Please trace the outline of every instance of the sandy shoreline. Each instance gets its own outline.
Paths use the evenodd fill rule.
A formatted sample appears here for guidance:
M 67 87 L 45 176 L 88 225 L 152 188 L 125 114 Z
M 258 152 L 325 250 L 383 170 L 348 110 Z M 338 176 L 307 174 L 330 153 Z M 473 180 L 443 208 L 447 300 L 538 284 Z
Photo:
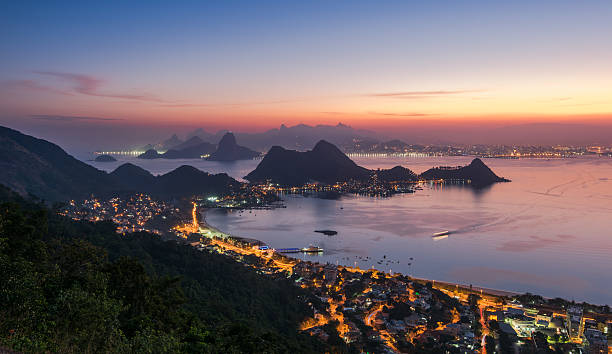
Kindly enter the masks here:
M 505 290 L 486 288 L 487 287 L 474 286 L 470 287 L 463 284 L 434 280 L 436 279 L 429 279 L 414 277 L 409 277 L 422 282 L 430 282 L 452 287 L 459 288 L 463 290 L 468 290 L 474 292 L 479 292 L 490 296 L 499 297 L 510 297 L 518 295 L 521 295 L 521 293 Z M 205 228 L 217 233 L 222 234 L 226 237 L 255 245 L 265 245 L 266 243 L 258 239 L 234 236 L 215 227 L 208 223 L 206 219 L 206 213 L 211 208 L 203 208 L 200 210 L 201 220 L 199 223 L 202 228 Z M 284 257 L 295 260 L 296 262 L 300 262 L 302 260 L 283 254 Z M 341 266 L 349 269 L 354 268 L 349 266 Z M 387 272 L 378 270 L 377 271 L 387 274 Z

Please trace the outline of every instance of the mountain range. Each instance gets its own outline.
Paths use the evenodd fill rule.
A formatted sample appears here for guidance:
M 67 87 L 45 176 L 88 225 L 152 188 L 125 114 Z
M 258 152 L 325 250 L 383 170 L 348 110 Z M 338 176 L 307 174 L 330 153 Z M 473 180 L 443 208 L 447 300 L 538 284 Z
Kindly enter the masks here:
M 170 140 L 179 143 L 163 153 L 159 153 L 153 148 L 149 149 L 142 154 L 137 158 L 146 159 L 155 159 L 159 158 L 170 159 L 180 159 L 205 158 L 216 161 L 233 161 L 253 158 L 260 155 L 260 153 L 245 147 L 237 144 L 234 134 L 230 132 L 226 132 L 217 145 L 207 142 L 198 136 L 193 136 L 182 143 L 174 139 L 175 135 Z
M 360 129 L 356 129 L 341 123 L 335 125 L 317 125 L 313 126 L 302 124 L 291 126 L 287 126 L 283 124 L 278 128 L 268 130 L 263 132 L 247 133 L 232 133 L 239 142 L 245 146 L 256 151 L 266 151 L 276 145 L 298 150 L 303 151 L 312 147 L 321 139 L 325 140 L 337 145 L 343 146 L 349 144 L 354 138 L 365 139 L 373 139 L 379 136 L 371 131 Z M 187 134 L 185 139 L 188 140 L 197 137 L 204 141 L 214 144 L 217 144 L 230 131 L 226 130 L 221 130 L 215 133 L 211 133 L 201 128 L 199 128 Z M 175 135 L 170 138 L 160 143 L 154 145 L 150 144 L 146 146 L 143 150 L 154 148 L 158 150 L 176 149 L 176 146 L 184 142 Z
M 286 186 L 300 186 L 309 182 L 317 182 L 327 184 L 339 182 L 354 181 L 365 182 L 375 176 L 378 180 L 387 182 L 398 181 L 415 181 L 419 179 L 433 180 L 438 179 L 470 181 L 473 186 L 480 187 L 494 183 L 508 181 L 494 174 L 480 159 L 474 159 L 470 165 L 457 168 L 433 168 L 419 175 L 404 167 L 398 166 L 391 169 L 370 170 L 358 165 L 331 143 L 321 139 L 311 151 L 302 152 L 294 150 L 288 150 L 278 146 L 272 147 L 254 171 L 250 172 L 245 178 L 251 182 L 259 183 L 270 182 Z
M 71 156 L 58 146 L 47 141 L 23 134 L 10 128 L 0 127 L 0 183 L 23 195 L 32 195 L 50 201 L 64 201 L 70 199 L 84 198 L 92 194 L 101 195 L 108 195 L 121 192 L 141 192 L 166 197 L 179 197 L 200 194 L 215 194 L 220 195 L 229 193 L 232 189 L 241 186 L 239 182 L 225 174 L 212 175 L 189 166 L 183 166 L 161 176 L 154 176 L 144 169 L 131 164 L 123 164 L 110 174 L 95 168 Z
M 153 195 L 168 197 L 175 196 L 185 196 L 214 194 L 221 195 L 229 193 L 232 190 L 236 190 L 240 187 L 241 183 L 223 173 L 213 175 L 199 170 L 194 167 L 185 165 L 179 167 L 174 170 L 159 176 L 155 176 L 144 169 L 130 163 L 127 163 L 120 166 L 108 175 L 115 181 L 117 187 L 116 192 L 141 192 Z
M 60 201 L 87 197 L 92 194 L 100 196 L 126 192 L 141 192 L 164 197 L 176 197 L 213 194 L 224 195 L 240 187 L 241 183 L 224 173 L 213 175 L 189 166 L 182 166 L 164 175 L 156 176 L 133 164 L 123 164 L 109 174 L 78 160 L 53 143 L 27 135 L 6 127 L 0 127 L 0 182 L 22 195 L 33 195 L 48 201 Z M 299 186 L 312 181 L 329 184 L 352 180 L 365 182 L 374 177 L 381 181 L 415 181 L 419 179 L 433 180 L 437 179 L 469 181 L 473 186 L 479 187 L 507 180 L 498 176 L 479 159 L 475 159 L 466 167 L 437 167 L 426 171 L 419 176 L 405 167 L 397 166 L 391 169 L 371 170 L 358 165 L 331 143 L 321 139 L 311 151 L 288 150 L 278 146 L 273 146 L 256 168 L 245 177 L 248 181 L 257 183 L 270 181 L 284 185 Z M 226 156 L 233 158 L 255 153 L 236 145 L 234 136 L 229 133 L 220 145 L 218 158 Z

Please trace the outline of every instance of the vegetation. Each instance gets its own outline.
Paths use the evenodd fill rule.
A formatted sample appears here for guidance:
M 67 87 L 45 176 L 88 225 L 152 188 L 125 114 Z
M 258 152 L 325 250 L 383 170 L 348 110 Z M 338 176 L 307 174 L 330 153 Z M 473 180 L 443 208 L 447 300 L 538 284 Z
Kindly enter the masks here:
M 143 233 L 122 237 L 114 233 L 114 226 L 109 223 L 75 222 L 51 213 L 41 205 L 25 201 L 1 188 L 0 224 L 0 346 L 23 352 L 187 352 L 222 353 L 245 352 L 322 352 L 328 345 L 297 331 L 299 322 L 312 314 L 308 304 L 308 295 L 288 280 L 267 278 L 221 255 L 200 252 L 189 246 L 163 241 L 151 234 Z

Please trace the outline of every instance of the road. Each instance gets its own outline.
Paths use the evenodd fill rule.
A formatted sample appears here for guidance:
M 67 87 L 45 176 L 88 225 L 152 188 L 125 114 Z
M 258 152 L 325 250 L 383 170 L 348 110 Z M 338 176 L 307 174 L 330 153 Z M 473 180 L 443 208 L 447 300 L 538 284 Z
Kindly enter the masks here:
M 367 326 L 374 327 L 372 324 L 372 322 L 376 315 L 381 311 L 382 311 L 383 305 L 379 305 L 375 310 L 371 312 L 365 317 L 365 321 L 364 321 Z

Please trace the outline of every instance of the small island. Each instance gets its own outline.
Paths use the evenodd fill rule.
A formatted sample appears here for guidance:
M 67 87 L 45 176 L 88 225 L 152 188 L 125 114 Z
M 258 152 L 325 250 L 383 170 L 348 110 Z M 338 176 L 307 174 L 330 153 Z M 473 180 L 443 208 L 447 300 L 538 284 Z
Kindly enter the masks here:
M 329 236 L 333 236 L 338 234 L 338 232 L 333 230 L 315 230 L 314 232 L 323 234 Z
M 118 161 L 112 156 L 107 154 L 103 154 L 98 156 L 93 160 L 96 162 L 113 162 Z

